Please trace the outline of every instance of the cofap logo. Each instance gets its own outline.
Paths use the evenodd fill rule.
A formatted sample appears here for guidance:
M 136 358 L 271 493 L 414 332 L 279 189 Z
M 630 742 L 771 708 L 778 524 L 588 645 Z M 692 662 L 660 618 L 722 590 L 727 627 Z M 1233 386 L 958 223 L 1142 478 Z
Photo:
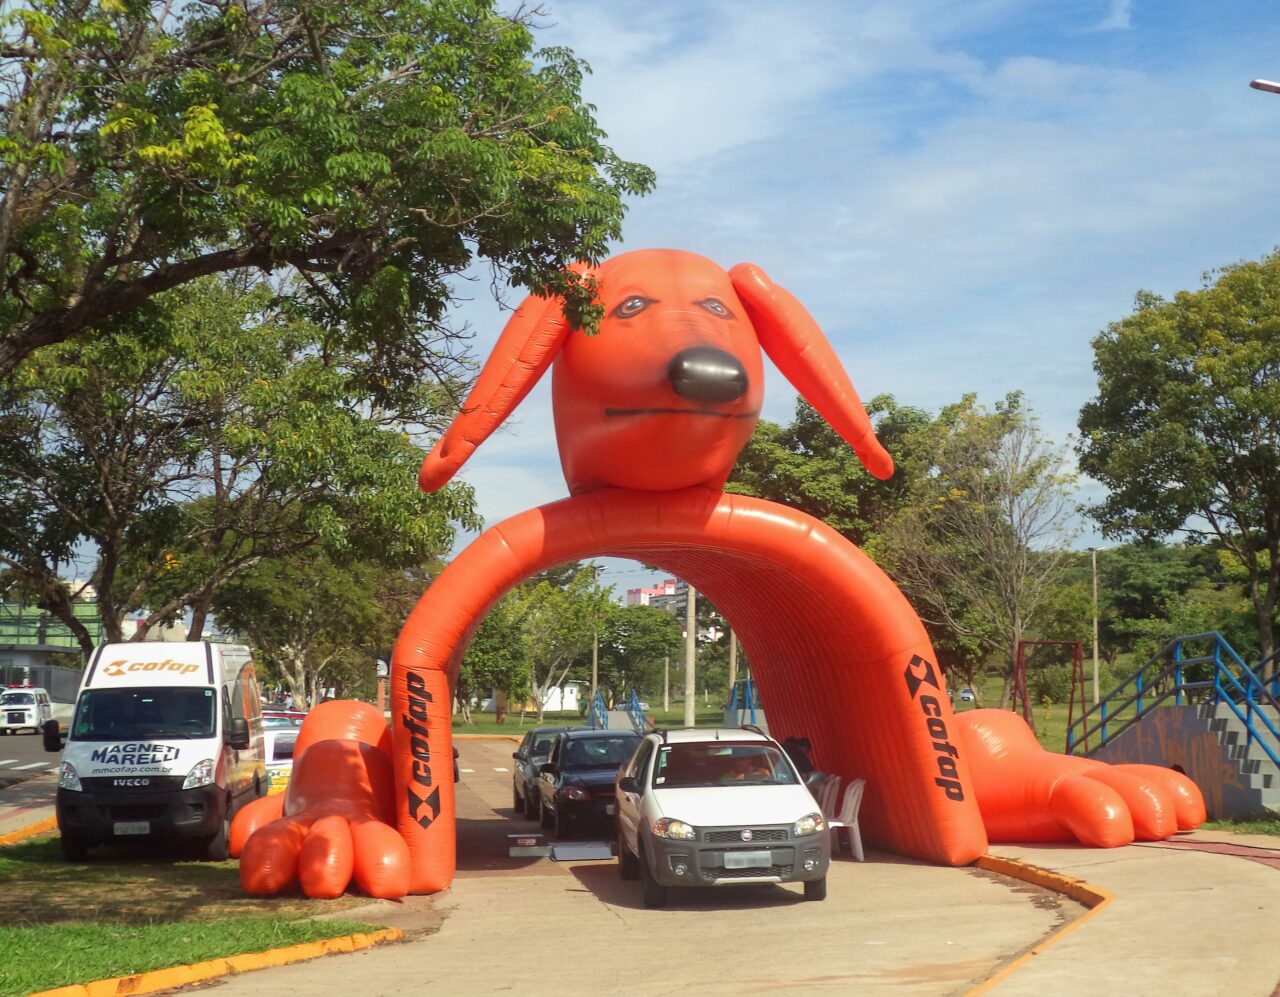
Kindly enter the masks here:
M 129 673 L 136 672 L 150 672 L 163 671 L 176 673 L 182 675 L 193 673 L 199 669 L 198 664 L 170 659 L 142 662 L 126 660 L 108 662 L 103 668 L 104 674 L 110 677 L 122 677 Z

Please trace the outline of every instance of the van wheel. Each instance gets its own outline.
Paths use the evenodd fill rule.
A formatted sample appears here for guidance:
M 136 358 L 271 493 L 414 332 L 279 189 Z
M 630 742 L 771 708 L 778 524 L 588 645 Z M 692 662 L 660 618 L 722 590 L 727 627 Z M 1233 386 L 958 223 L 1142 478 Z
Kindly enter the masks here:
M 620 876 L 622 880 L 635 881 L 639 875 L 639 863 L 636 856 L 626 846 L 622 832 L 620 827 L 618 831 L 617 850 Z
M 217 833 L 207 840 L 205 847 L 205 856 L 208 861 L 217 862 L 222 862 L 227 860 L 229 856 L 229 843 L 230 819 L 228 815 L 223 820 Z
M 63 833 L 61 837 L 61 848 L 64 859 L 69 862 L 79 863 L 85 861 L 88 849 L 88 845 L 83 841 Z
M 642 852 L 638 857 L 639 872 L 642 889 L 642 898 L 645 907 L 652 909 L 666 907 L 668 892 L 667 887 L 657 882 L 652 872 L 647 856 Z
M 825 875 L 821 879 L 804 882 L 804 898 L 808 901 L 821 901 L 825 900 L 827 893 L 827 879 Z

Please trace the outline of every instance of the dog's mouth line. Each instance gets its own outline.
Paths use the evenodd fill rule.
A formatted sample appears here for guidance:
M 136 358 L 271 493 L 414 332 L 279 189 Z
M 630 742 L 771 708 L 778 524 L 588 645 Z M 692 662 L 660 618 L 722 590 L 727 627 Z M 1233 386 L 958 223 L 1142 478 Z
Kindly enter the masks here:
M 701 416 L 726 419 L 750 419 L 758 416 L 758 411 L 754 410 L 749 412 L 740 413 L 722 412 L 713 410 L 691 409 L 663 407 L 625 409 L 605 407 L 604 413 L 606 417 L 655 415 L 660 414 L 671 414 L 689 416 Z

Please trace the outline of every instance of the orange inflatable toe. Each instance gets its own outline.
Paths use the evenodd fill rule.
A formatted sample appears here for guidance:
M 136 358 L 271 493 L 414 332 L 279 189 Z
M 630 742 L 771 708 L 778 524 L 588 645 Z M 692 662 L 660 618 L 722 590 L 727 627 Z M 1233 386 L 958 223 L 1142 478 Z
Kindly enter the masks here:
M 1147 765 L 1109 765 L 1093 760 L 1043 750 L 1024 720 L 1012 712 L 988 709 L 957 714 L 956 723 L 972 774 L 979 807 L 990 841 L 1076 842 L 1093 847 L 1114 847 L 1138 840 L 1161 840 L 1202 823 L 1205 818 L 1204 798 L 1192 780 L 1177 772 Z

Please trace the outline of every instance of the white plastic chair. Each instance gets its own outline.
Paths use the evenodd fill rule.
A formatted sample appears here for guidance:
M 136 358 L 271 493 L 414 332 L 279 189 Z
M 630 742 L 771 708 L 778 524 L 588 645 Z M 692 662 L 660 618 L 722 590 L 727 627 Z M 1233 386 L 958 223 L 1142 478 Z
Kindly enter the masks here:
M 817 800 L 820 811 L 825 819 L 829 821 L 835 817 L 835 808 L 841 777 L 836 774 L 829 774 L 824 779 L 818 791 Z
M 844 793 L 839 814 L 828 820 L 828 825 L 831 830 L 833 852 L 838 852 L 840 847 L 840 828 L 847 829 L 853 857 L 858 861 L 865 861 L 864 853 L 857 821 L 857 816 L 865 785 L 865 779 L 857 778 L 848 783 Z

